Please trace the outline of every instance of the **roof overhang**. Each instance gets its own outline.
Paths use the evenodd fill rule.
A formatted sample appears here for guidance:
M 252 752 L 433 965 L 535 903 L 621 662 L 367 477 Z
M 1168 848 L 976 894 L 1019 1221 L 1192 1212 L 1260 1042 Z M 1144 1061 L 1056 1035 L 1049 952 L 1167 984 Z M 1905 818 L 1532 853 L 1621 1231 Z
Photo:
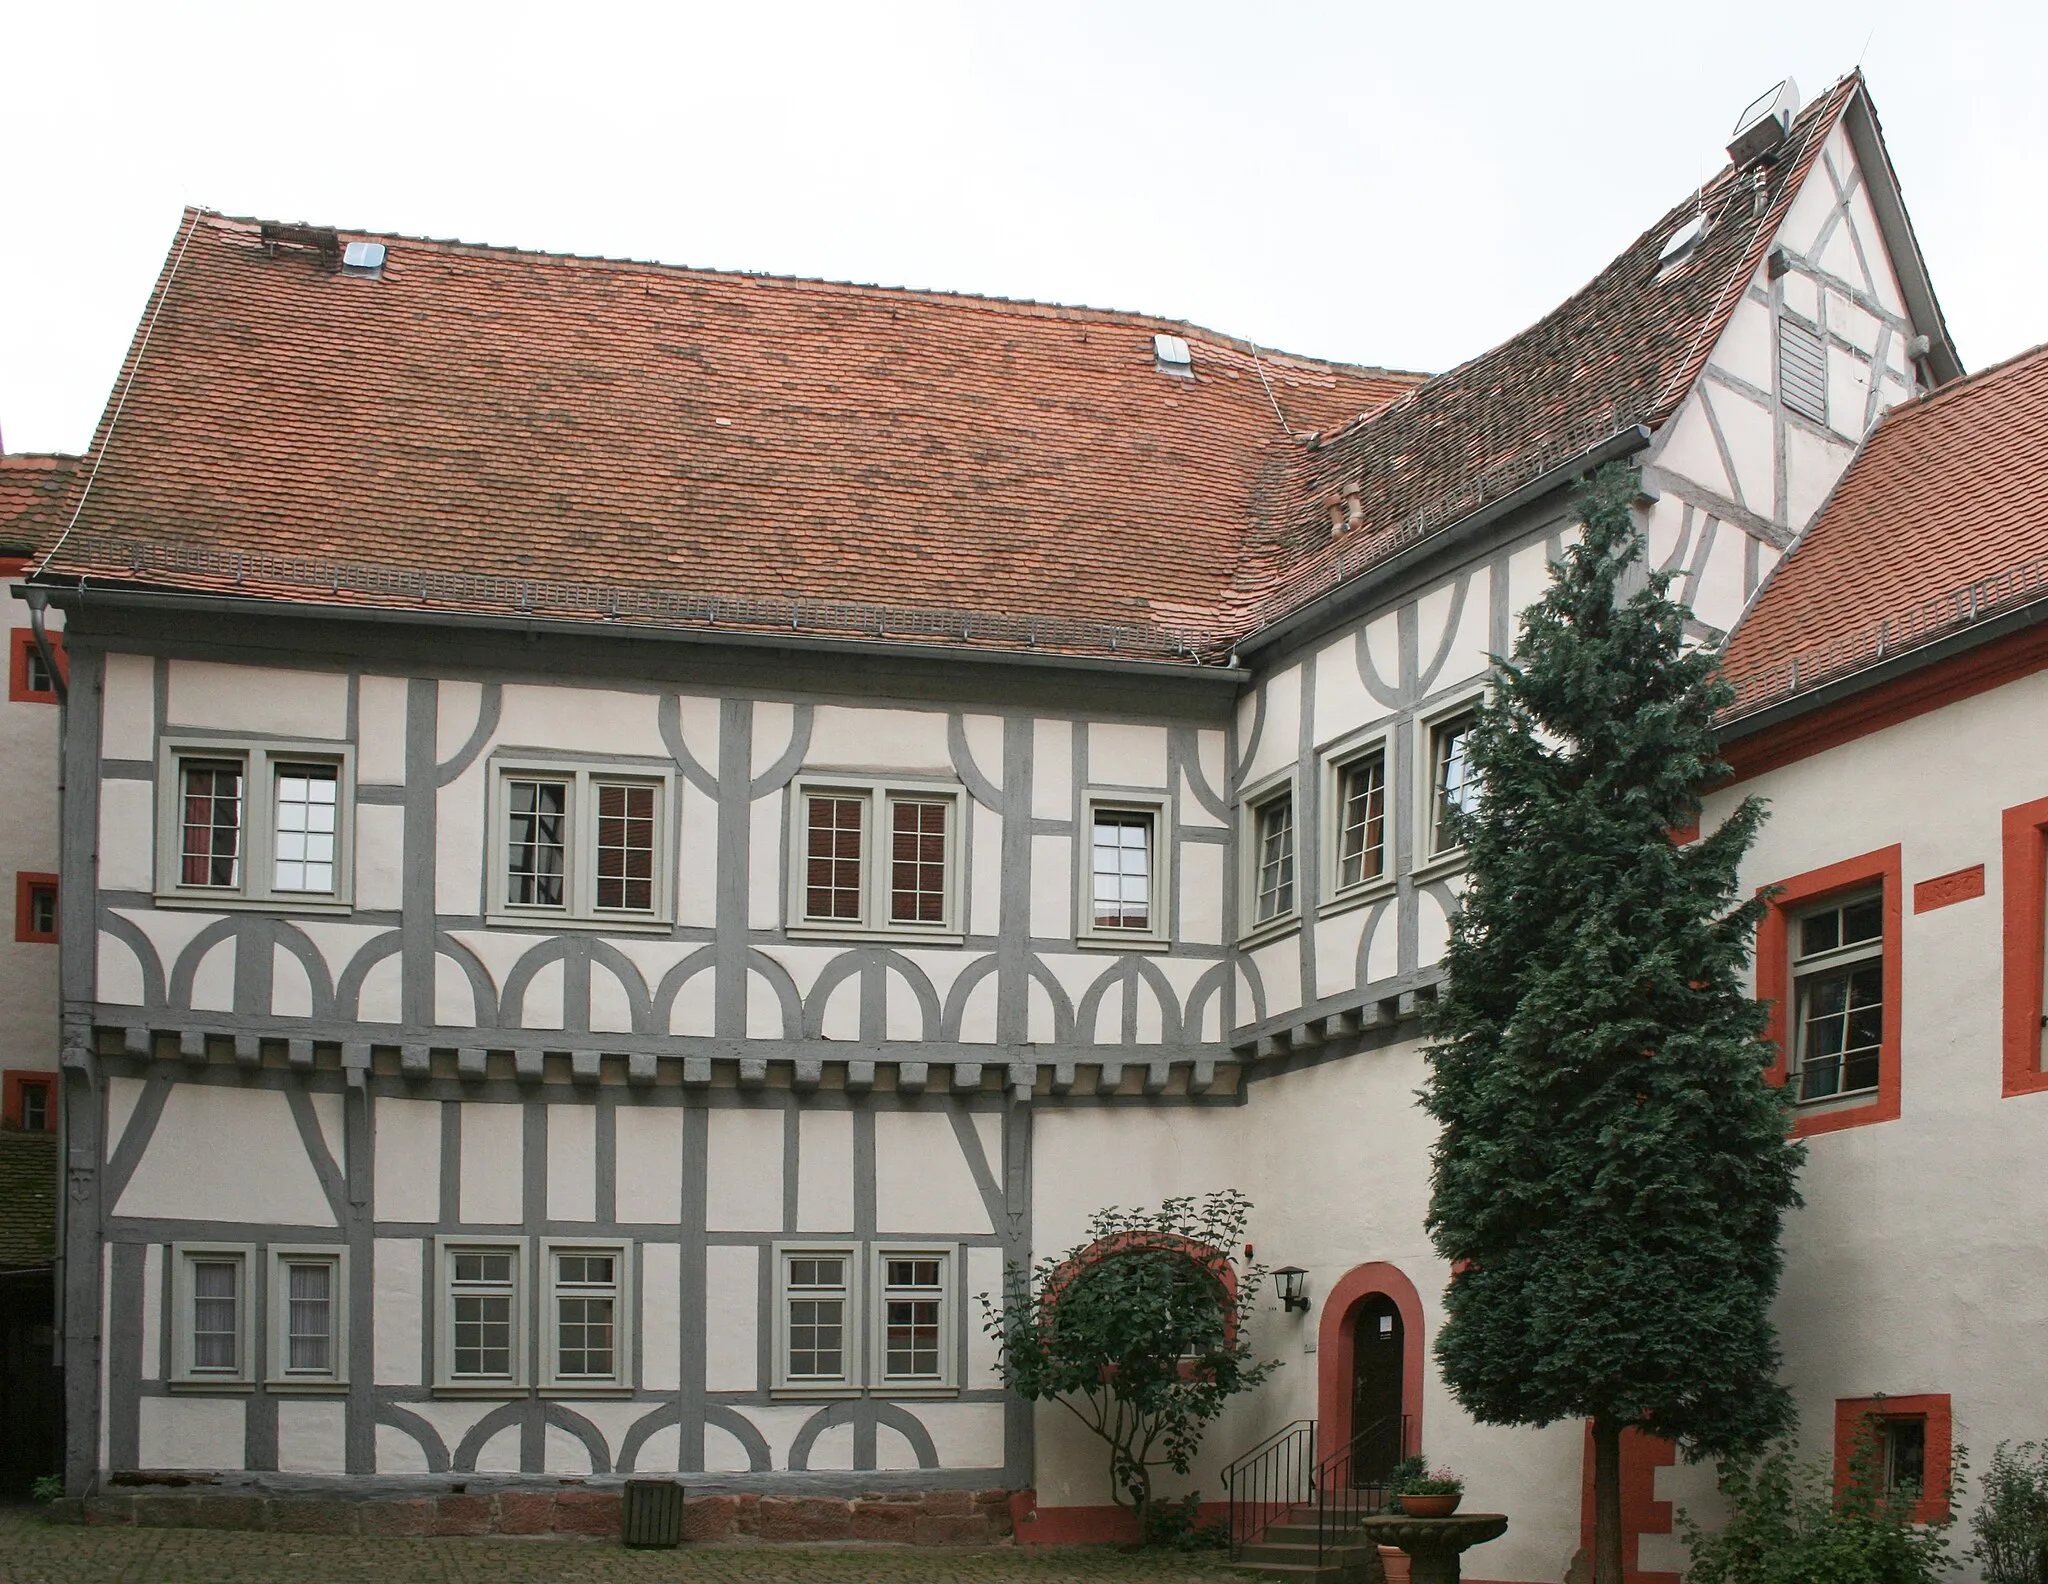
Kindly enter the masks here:
M 1872 208 L 1878 219 L 1915 329 L 1929 337 L 1928 370 L 1938 385 L 1961 377 L 1966 371 L 1949 332 L 1922 253 L 1867 88 L 1862 88 L 1852 96 L 1844 114 L 1844 127 L 1863 171 Z

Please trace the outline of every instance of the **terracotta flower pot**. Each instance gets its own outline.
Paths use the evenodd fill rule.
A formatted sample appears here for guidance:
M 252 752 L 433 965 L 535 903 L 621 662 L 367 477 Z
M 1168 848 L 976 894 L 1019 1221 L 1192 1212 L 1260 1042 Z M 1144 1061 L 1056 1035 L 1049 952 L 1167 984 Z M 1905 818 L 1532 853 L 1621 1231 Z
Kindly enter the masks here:
M 1461 1493 L 1445 1494 L 1404 1494 L 1399 1499 L 1403 1513 L 1411 1517 L 1427 1519 L 1446 1518 L 1454 1514 L 1461 1500 Z

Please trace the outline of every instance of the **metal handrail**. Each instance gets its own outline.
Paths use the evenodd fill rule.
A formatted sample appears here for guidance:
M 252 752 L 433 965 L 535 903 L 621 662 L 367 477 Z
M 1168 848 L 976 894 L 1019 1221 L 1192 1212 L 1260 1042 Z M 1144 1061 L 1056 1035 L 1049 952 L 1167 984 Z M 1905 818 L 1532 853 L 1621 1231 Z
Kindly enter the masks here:
M 1360 1519 L 1385 1511 L 1392 1494 L 1385 1482 L 1359 1484 L 1354 1474 L 1361 1452 L 1370 1446 L 1381 1451 L 1390 1431 L 1398 1436 L 1389 1465 L 1408 1455 L 1412 1418 L 1407 1415 L 1382 1417 L 1353 1435 L 1345 1445 L 1326 1455 L 1316 1466 L 1313 1478 L 1316 1502 L 1317 1562 L 1320 1567 L 1331 1551 L 1355 1535 Z
M 1263 1535 L 1279 1517 L 1289 1515 L 1306 1502 L 1313 1488 L 1316 1428 L 1312 1420 L 1297 1420 L 1279 1429 L 1224 1468 L 1223 1475 L 1228 1491 L 1229 1553 L 1234 1560 Z

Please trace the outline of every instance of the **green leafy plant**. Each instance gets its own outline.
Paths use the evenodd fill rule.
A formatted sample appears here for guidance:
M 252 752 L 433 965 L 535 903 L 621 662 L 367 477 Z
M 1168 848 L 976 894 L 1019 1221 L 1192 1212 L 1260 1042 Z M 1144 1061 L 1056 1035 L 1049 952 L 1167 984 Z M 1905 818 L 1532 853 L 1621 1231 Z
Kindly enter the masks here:
M 1200 1517 L 1200 1492 L 1190 1492 L 1177 1499 L 1155 1499 L 1147 1509 L 1145 1544 L 1151 1547 L 1187 1552 L 1227 1550 L 1229 1545 L 1228 1522 L 1216 1520 L 1205 1522 Z
M 1692 1554 L 1686 1584 L 1936 1584 L 1950 1567 L 1948 1533 L 1966 1456 L 1963 1448 L 1954 1449 L 1943 1517 L 1923 1524 L 1915 1516 L 1922 1492 L 1913 1486 L 1887 1490 L 1876 1437 L 1860 1436 L 1839 1492 L 1825 1464 L 1797 1462 L 1789 1443 L 1776 1443 L 1751 1460 L 1721 1462 L 1718 1484 L 1730 1515 L 1725 1528 L 1708 1534 L 1681 1508 L 1675 1526 Z
M 1246 1327 L 1264 1274 L 1263 1267 L 1234 1268 L 1227 1252 L 1240 1244 L 1252 1205 L 1244 1195 L 1228 1190 L 1203 1196 L 1168 1199 L 1156 1211 L 1105 1208 L 1089 1220 L 1087 1241 L 1040 1263 L 1028 1274 L 1012 1268 L 1001 1303 L 981 1295 L 984 1328 L 999 1344 L 999 1366 L 1005 1385 L 1030 1401 L 1057 1401 L 1106 1444 L 1112 1499 L 1135 1510 L 1141 1537 L 1155 1535 L 1153 1488 L 1156 1474 L 1189 1472 L 1204 1431 L 1232 1397 L 1263 1382 L 1279 1364 L 1254 1360 Z
M 1668 596 L 1669 575 L 1643 571 L 1645 545 L 1633 517 L 1640 476 L 1618 463 L 1597 473 L 1575 502 L 1585 525 L 1545 596 L 1525 614 L 1513 659 L 1500 663 L 1468 739 L 1468 766 L 1480 786 L 1475 811 L 1455 817 L 1469 878 L 1447 952 L 1424 1104 L 1440 1125 L 1428 1227 L 1452 1274 L 1434 1352 L 1460 1405 L 1484 1424 L 1592 1421 L 1595 1584 L 1622 1584 L 1620 1443 L 1628 1427 L 1679 1442 L 1688 1457 L 1743 1457 L 1787 1430 L 1791 1414 L 1770 1310 L 1782 1267 L 1779 1236 L 1803 1154 L 1789 1136 L 1786 1095 L 1763 1080 L 1774 1058 L 1749 981 L 1749 946 L 1765 905 L 1739 884 L 1740 864 L 1764 820 L 1760 804 L 1746 799 L 1699 840 L 1673 840 L 1700 816 L 1700 789 L 1728 774 L 1716 750 L 1715 712 L 1733 697 L 1712 653 L 1686 644 L 1686 607 Z
M 1964 1558 L 1980 1565 L 1986 1584 L 2048 1584 L 2048 1444 L 2030 1441 L 2014 1447 L 2002 1442 L 1994 1452 L 1983 1483 L 1982 1497 L 1971 1522 L 1975 1537 Z
M 1385 1478 L 1388 1490 L 1397 1495 L 1408 1488 L 1409 1482 L 1426 1477 L 1429 1471 L 1427 1460 L 1422 1454 L 1418 1453 L 1400 1460 L 1392 1467 Z
M 65 1487 L 63 1477 L 56 1475 L 45 1475 L 34 1478 L 31 1487 L 31 1495 L 34 1500 L 40 1502 L 51 1502 L 63 1496 Z

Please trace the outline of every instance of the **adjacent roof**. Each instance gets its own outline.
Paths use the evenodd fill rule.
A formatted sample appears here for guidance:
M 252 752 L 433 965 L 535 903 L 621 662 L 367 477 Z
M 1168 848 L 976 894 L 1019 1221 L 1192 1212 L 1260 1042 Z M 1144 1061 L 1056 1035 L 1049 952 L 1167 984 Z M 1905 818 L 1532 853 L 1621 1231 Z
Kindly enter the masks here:
M 1739 694 L 1733 714 L 1747 713 L 1802 689 L 1924 644 L 1977 620 L 2048 598 L 2048 346 L 2042 346 L 1888 412 L 1870 435 L 1816 520 L 1772 573 L 1727 642 L 1724 665 Z
M 45 1132 L 29 1133 L 0 1128 L 0 1270 L 47 1266 L 55 1257 L 57 1161 L 57 1134 Z
M 51 547 L 62 527 L 68 494 L 76 474 L 78 457 L 64 455 L 24 453 L 0 456 L 0 557 L 28 556 Z
M 1685 396 L 1830 129 L 1854 105 L 1875 137 L 1860 76 L 1850 75 L 1798 116 L 1756 202 L 1749 174 L 1727 169 L 1671 210 L 1558 311 L 1492 351 L 1436 378 L 1265 353 L 1232 338 L 1146 315 L 559 256 L 187 213 L 88 459 L 97 471 L 50 573 L 310 602 L 484 611 L 675 626 L 709 624 L 940 643 L 1213 659 L 1328 589 L 1629 428 L 1661 424 Z M 380 241 L 389 251 L 374 277 L 351 272 L 339 252 L 348 240 Z M 1156 334 L 1185 337 L 1192 362 L 1178 373 L 1154 356 Z M 1709 228 L 1682 257 L 1664 259 L 1672 238 L 1704 213 Z

